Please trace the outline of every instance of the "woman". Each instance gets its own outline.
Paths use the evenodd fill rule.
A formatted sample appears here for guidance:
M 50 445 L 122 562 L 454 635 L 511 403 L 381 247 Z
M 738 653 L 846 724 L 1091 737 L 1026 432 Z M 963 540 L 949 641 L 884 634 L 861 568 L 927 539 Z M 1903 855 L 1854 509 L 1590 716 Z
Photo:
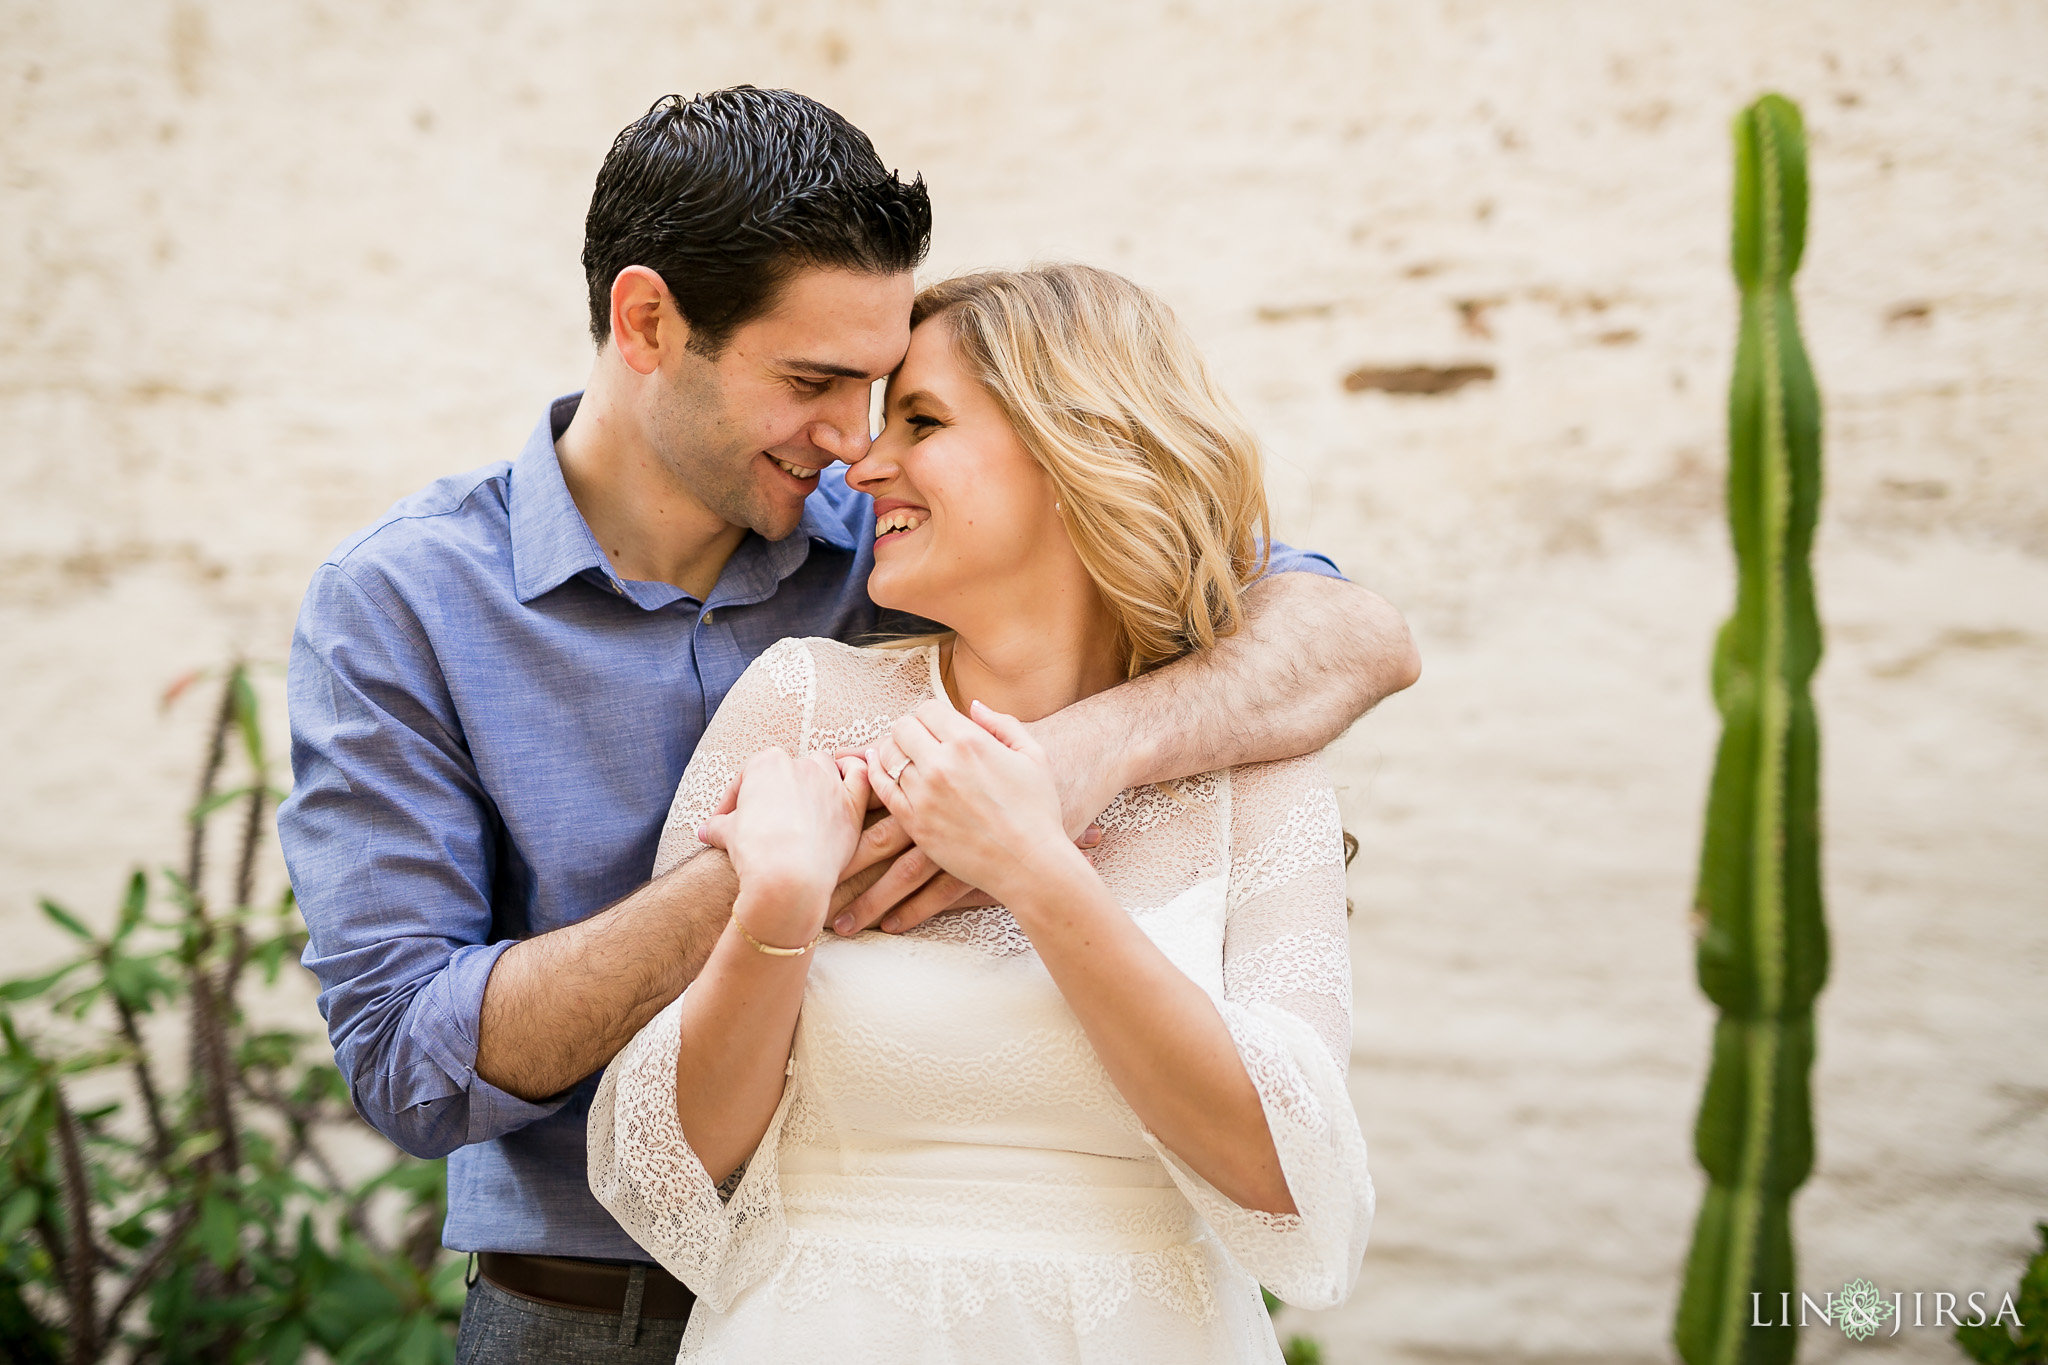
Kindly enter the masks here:
M 701 975 L 608 1068 L 590 1116 L 591 1188 L 631 1234 L 700 1296 L 680 1356 L 693 1361 L 1169 1362 L 1281 1360 L 1257 1284 L 1305 1306 L 1339 1303 L 1355 1283 L 1373 1206 L 1364 1148 L 1345 1088 L 1350 996 L 1340 827 L 1333 792 L 1316 757 L 1235 769 L 1117 797 L 1091 861 L 1067 837 L 1045 759 L 1022 725 L 1234 630 L 1266 520 L 1257 449 L 1166 307 L 1119 276 L 1080 266 L 1056 266 L 950 280 L 919 295 L 908 354 L 888 387 L 884 428 L 848 481 L 877 499 L 873 600 L 944 624 L 948 636 L 883 650 L 786 639 L 754 663 L 721 706 L 680 785 L 655 873 L 714 845 L 728 852 L 741 882 L 733 917 Z M 830 894 L 853 851 L 872 792 L 940 865 L 1001 903 L 941 916 L 902 936 L 824 934 Z

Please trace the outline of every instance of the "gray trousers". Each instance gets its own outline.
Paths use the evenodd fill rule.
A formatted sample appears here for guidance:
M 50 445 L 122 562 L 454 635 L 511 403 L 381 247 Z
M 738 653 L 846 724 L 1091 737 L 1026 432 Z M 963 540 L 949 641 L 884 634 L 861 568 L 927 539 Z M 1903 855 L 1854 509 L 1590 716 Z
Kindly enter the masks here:
M 629 1313 L 609 1314 L 547 1305 L 513 1295 L 479 1278 L 470 1287 L 461 1319 L 456 1350 L 456 1365 L 674 1365 L 686 1322 L 680 1320 L 643 1319 L 637 1313 L 637 1295 L 629 1293 Z

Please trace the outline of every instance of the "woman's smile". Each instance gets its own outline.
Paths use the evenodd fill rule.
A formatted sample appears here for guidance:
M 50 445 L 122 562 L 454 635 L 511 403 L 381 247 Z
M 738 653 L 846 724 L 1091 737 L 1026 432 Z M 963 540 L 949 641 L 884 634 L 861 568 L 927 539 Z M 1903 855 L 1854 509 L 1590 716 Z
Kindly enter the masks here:
M 919 529 L 931 516 L 930 510 L 899 498 L 888 497 L 876 500 L 875 544 L 879 547 L 884 541 L 897 541 Z

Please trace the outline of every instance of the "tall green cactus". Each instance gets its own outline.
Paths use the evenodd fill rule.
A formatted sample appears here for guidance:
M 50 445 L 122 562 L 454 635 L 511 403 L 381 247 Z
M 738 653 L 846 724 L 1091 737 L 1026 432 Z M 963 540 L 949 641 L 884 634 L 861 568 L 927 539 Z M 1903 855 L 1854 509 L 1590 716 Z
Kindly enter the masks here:
M 1694 1144 L 1710 1182 L 1697 1222 L 1676 1323 L 1676 1343 L 1688 1365 L 1782 1365 L 1796 1351 L 1797 1326 L 1779 1326 L 1783 1292 L 1797 1308 L 1789 1201 L 1814 1161 L 1809 1078 L 1813 1049 L 1813 1004 L 1827 974 L 1828 946 L 1820 895 L 1817 725 L 1808 686 L 1822 649 L 1808 559 L 1821 491 L 1819 397 L 1798 331 L 1791 281 L 1803 249 L 1807 201 L 1803 126 L 1797 107 L 1780 96 L 1765 95 L 1736 118 L 1733 265 L 1741 290 L 1741 325 L 1729 405 L 1728 513 L 1739 568 L 1735 611 L 1718 636 L 1712 687 L 1724 724 L 1709 797 L 1697 896 L 1699 982 L 1720 1012 Z

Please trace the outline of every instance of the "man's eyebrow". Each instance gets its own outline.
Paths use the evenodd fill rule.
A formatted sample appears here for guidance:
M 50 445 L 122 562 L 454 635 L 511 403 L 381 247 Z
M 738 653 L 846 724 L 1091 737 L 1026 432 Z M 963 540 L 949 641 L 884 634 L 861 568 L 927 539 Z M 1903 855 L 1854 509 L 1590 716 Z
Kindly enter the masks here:
M 799 358 L 780 360 L 778 366 L 785 370 L 812 375 L 834 377 L 870 382 L 876 377 L 857 367 Z

